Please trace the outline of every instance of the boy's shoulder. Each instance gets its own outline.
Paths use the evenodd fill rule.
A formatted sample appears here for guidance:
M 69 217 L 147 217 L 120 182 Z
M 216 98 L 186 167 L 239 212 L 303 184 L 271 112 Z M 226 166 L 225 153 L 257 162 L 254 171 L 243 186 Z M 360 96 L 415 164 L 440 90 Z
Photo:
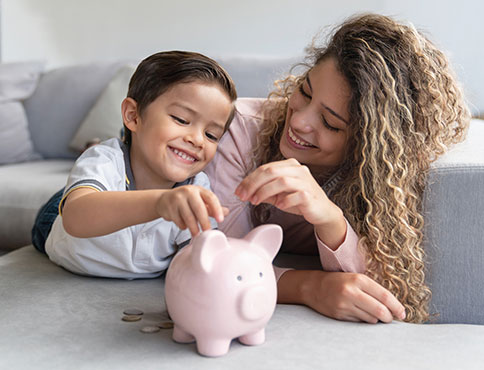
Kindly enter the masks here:
M 205 172 L 201 171 L 189 179 L 184 183 L 183 184 L 195 185 L 204 187 L 210 189 L 210 182 L 208 177 Z
M 100 158 L 107 157 L 111 159 L 119 158 L 123 158 L 124 155 L 123 148 L 124 145 L 120 139 L 116 138 L 112 138 L 99 143 L 92 146 L 88 148 L 79 156 L 78 160 L 84 160 L 88 159 L 92 160 L 96 158 Z

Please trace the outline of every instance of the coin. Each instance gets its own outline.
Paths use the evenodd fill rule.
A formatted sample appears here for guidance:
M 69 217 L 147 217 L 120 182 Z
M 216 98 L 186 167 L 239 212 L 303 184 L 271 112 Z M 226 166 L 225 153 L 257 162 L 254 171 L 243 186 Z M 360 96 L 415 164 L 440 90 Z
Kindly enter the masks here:
M 171 321 L 164 321 L 157 324 L 159 328 L 164 329 L 170 329 L 174 327 L 174 323 Z
M 133 322 L 141 320 L 141 316 L 139 315 L 124 315 L 122 318 L 123 321 L 129 322 Z
M 160 331 L 160 328 L 157 326 L 146 326 L 144 327 L 143 327 L 139 330 L 143 333 L 155 333 Z
M 128 308 L 130 309 L 126 309 L 122 312 L 126 315 L 143 315 L 144 312 L 141 310 L 134 308 Z

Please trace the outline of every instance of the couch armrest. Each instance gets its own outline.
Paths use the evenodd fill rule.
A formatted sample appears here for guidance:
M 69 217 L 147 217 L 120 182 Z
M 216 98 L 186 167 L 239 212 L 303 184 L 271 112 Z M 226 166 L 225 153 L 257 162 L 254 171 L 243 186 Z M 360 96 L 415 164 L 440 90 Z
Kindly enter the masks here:
M 427 255 L 427 281 L 432 291 L 431 311 L 439 315 L 435 320 L 439 323 L 455 323 L 484 324 L 484 256 L 484 137 L 484 120 L 473 120 L 466 140 L 453 148 L 432 165 L 424 198 L 425 236 L 425 247 Z

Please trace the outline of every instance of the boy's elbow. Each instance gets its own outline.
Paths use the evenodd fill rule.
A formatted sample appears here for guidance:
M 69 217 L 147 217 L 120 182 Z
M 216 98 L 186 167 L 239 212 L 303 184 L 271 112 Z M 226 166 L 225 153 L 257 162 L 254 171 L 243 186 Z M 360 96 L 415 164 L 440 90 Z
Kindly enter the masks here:
M 69 215 L 69 212 L 65 212 L 65 209 L 62 215 L 62 219 L 63 227 L 67 234 L 74 237 L 81 238 L 86 237 L 86 236 L 83 232 L 82 223 L 76 222 L 76 221 L 72 215 Z

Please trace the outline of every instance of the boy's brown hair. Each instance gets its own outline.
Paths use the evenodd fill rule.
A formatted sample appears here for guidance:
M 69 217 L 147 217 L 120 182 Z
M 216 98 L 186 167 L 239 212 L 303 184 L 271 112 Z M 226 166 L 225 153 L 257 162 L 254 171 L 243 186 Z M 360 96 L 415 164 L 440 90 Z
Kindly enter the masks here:
M 137 102 L 138 114 L 142 115 L 147 106 L 168 90 L 168 89 L 176 84 L 198 81 L 206 83 L 215 84 L 221 87 L 226 92 L 232 103 L 237 99 L 237 95 L 235 85 L 228 73 L 214 60 L 196 52 L 180 51 L 167 51 L 157 53 L 150 56 L 143 60 L 138 66 L 130 81 L 127 96 L 131 98 Z M 131 145 L 131 131 L 124 125 L 123 143 Z M 225 131 L 227 130 L 233 118 L 235 111 L 234 107 L 225 126 Z

